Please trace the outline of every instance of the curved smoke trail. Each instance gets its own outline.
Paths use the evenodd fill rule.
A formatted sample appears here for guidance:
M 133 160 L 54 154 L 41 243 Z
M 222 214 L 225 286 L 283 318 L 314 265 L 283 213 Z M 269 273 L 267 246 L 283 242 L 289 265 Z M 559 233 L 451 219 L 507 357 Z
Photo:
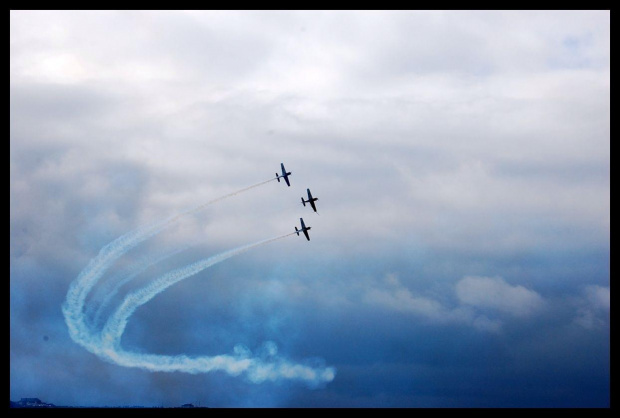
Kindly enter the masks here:
M 120 237 L 103 247 L 95 258 L 91 261 L 70 286 L 62 310 L 72 339 L 89 351 L 108 361 L 127 367 L 136 367 L 151 371 L 178 371 L 190 373 L 205 373 L 217 370 L 223 371 L 235 376 L 244 373 L 252 382 L 261 382 L 267 380 L 290 379 L 302 380 L 312 385 L 332 381 L 336 373 L 333 368 L 291 362 L 278 356 L 275 344 L 268 342 L 266 346 L 269 354 L 266 358 L 260 357 L 252 357 L 250 351 L 241 346 L 236 346 L 233 355 L 226 355 L 190 357 L 185 355 L 174 356 L 140 353 L 125 351 L 121 346 L 120 341 L 129 319 L 139 306 L 143 305 L 175 283 L 190 277 L 215 264 L 254 248 L 290 236 L 295 232 L 236 248 L 173 270 L 142 287 L 128 294 L 109 318 L 101 330 L 92 329 L 86 321 L 85 305 L 87 296 L 109 267 L 120 257 L 128 251 L 167 228 L 183 217 L 202 209 L 207 206 L 274 180 L 271 179 L 226 195 L 153 224 L 136 230 Z M 107 296 L 99 308 L 93 325 L 96 326 L 102 311 L 116 294 L 121 286 L 158 260 L 145 263 L 118 283 Z
M 116 239 L 102 248 L 97 256 L 91 260 L 85 269 L 81 272 L 76 280 L 70 285 L 65 302 L 62 308 L 68 328 L 73 339 L 88 349 L 86 345 L 82 344 L 80 336 L 87 336 L 92 338 L 93 334 L 87 325 L 83 312 L 86 297 L 108 268 L 120 257 L 144 241 L 156 235 L 171 226 L 176 222 L 184 217 L 194 213 L 212 204 L 275 180 L 275 177 L 223 196 L 150 225 L 139 228 Z
M 242 253 L 252 248 L 290 236 L 296 233 L 292 232 L 288 234 L 236 248 L 196 262 L 174 270 L 160 277 L 144 287 L 127 295 L 120 306 L 116 311 L 108 320 L 101 334 L 104 344 L 112 343 L 118 346 L 122 335 L 129 318 L 138 307 L 146 303 L 172 285 L 182 280 L 194 275 L 207 268 L 215 264 Z
M 101 324 L 101 316 L 106 309 L 123 286 L 131 281 L 152 266 L 157 264 L 192 247 L 194 244 L 189 244 L 162 254 L 158 257 L 148 257 L 142 261 L 128 273 L 121 274 L 111 278 L 110 280 L 102 285 L 96 290 L 92 300 L 101 300 L 98 307 L 88 307 L 86 311 L 87 318 L 92 316 L 92 324 L 96 325 Z

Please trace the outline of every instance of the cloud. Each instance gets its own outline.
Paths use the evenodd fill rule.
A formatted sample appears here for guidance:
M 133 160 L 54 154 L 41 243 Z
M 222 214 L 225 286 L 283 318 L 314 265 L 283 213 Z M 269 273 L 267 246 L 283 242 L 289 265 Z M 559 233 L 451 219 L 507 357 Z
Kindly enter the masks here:
M 456 284 L 455 288 L 457 296 L 462 303 L 484 309 L 490 309 L 511 314 L 518 317 L 524 317 L 532 314 L 542 307 L 544 303 L 542 297 L 536 292 L 519 285 L 513 286 L 507 283 L 500 277 L 494 278 L 469 276 L 462 279 Z
M 610 289 L 609 287 L 594 285 L 588 285 L 584 290 L 587 299 L 590 303 L 593 309 L 604 312 L 610 312 Z
M 497 318 L 493 319 L 475 309 L 471 309 L 471 305 L 475 308 L 485 308 L 484 304 L 474 304 L 470 303 L 458 304 L 452 306 L 433 298 L 416 295 L 399 282 L 398 276 L 392 273 L 385 276 L 382 282 L 367 290 L 363 298 L 363 302 L 383 307 L 385 309 L 411 314 L 425 321 L 437 324 L 462 324 L 470 326 L 481 331 L 492 332 L 497 332 L 501 329 L 502 321 Z M 455 285 L 454 289 L 462 303 L 463 282 L 470 278 L 464 278 Z
M 374 289 L 369 290 L 366 295 L 365 300 L 368 303 L 376 304 L 384 306 L 394 310 L 412 313 L 426 317 L 437 319 L 445 317 L 446 313 L 442 305 L 436 301 L 428 298 L 414 296 L 408 289 L 401 288 L 389 291 Z
M 413 315 L 421 320 L 443 325 L 456 324 L 461 324 L 470 326 L 481 331 L 492 332 L 499 332 L 504 322 L 504 313 L 519 319 L 525 319 L 540 311 L 545 304 L 544 299 L 536 292 L 519 285 L 513 286 L 507 283 L 500 277 L 491 278 L 467 276 L 457 282 L 452 288 L 458 303 L 450 303 L 448 298 L 439 299 L 415 294 L 401 283 L 397 275 L 390 273 L 385 276 L 382 281 L 376 282 L 365 291 L 362 301 L 371 305 L 380 306 L 385 309 Z
M 584 288 L 581 296 L 577 301 L 577 313 L 574 322 L 587 329 L 602 329 L 609 326 L 610 304 L 610 287 L 595 285 L 589 285 Z
M 116 404 L 139 403 L 176 405 L 204 397 L 203 406 L 261 405 L 433 405 L 606 405 L 608 389 L 605 355 L 608 351 L 610 203 L 610 12 L 600 11 L 10 11 L 10 49 L 11 397 L 38 396 L 49 402 Z M 127 232 L 274 176 L 282 161 L 293 174 L 290 189 L 275 182 L 197 214 L 111 267 L 110 274 L 130 272 L 133 264 L 192 242 L 200 244 L 142 273 L 135 285 L 184 265 L 246 243 L 293 231 L 300 215 L 313 228 L 310 243 L 295 236 L 218 265 L 170 289 L 136 311 L 122 341 L 151 353 L 205 355 L 228 352 L 239 342 L 251 348 L 272 340 L 286 359 L 320 356 L 339 373 L 321 392 L 274 384 L 248 385 L 223 373 L 209 375 L 157 374 L 107 364 L 71 341 L 59 310 L 70 283 L 105 244 Z M 46 358 L 49 376 L 29 352 L 34 343 L 57 350 Z M 299 201 L 308 186 L 319 199 L 319 216 L 308 212 Z
M 512 250 L 526 248 L 534 241 L 552 245 L 599 239 L 608 230 L 609 75 L 604 66 L 563 69 L 547 67 L 546 55 L 568 35 L 577 41 L 592 33 L 580 49 L 604 60 L 605 26 L 594 23 L 600 13 L 553 13 L 453 12 L 308 12 L 247 13 L 225 12 L 11 12 L 11 17 L 11 147 L 24 148 L 20 138 L 29 137 L 27 144 L 42 144 L 41 136 L 71 144 L 71 150 L 85 165 L 69 173 L 70 160 L 49 168 L 59 183 L 69 176 L 89 178 L 88 169 L 104 157 L 133 164 L 149 178 L 138 214 L 169 213 L 191 205 L 193 192 L 210 197 L 261 179 L 254 177 L 283 160 L 290 161 L 295 181 L 312 181 L 333 216 L 316 225 L 341 245 L 350 245 L 362 227 L 374 238 L 394 238 L 402 227 L 421 237 L 430 246 Z M 35 70 L 39 53 L 57 55 L 63 63 L 79 60 L 88 75 L 58 82 L 47 69 Z M 579 227 L 580 240 L 569 240 L 541 229 L 530 219 L 546 217 L 556 230 Z M 497 212 L 511 216 L 510 228 L 490 214 Z M 378 240 L 367 239 L 363 246 L 381 246 Z M 138 69 L 166 72 L 158 77 Z M 490 69 L 472 77 L 478 66 Z M 472 235 L 485 235 L 472 245 Z M 519 26 L 528 25 L 526 37 Z M 114 25 L 114 34 L 103 29 Z M 419 39 L 433 38 L 433 45 Z M 507 25 L 515 31 L 498 30 Z

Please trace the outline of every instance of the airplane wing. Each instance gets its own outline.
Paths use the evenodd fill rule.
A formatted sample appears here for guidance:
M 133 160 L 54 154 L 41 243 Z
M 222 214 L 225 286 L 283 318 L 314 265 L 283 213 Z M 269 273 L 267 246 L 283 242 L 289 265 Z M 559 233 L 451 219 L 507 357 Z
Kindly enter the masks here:
M 290 183 L 288 177 L 288 173 L 287 173 L 283 164 L 282 162 L 281 164 L 281 168 L 282 174 L 281 178 L 282 176 L 289 187 L 290 187 Z
M 301 227 L 301 231 L 303 232 L 306 237 L 309 242 L 310 240 L 308 232 L 308 229 L 310 228 L 306 228 L 305 224 L 303 220 L 303 218 L 300 218 Z
M 311 206 L 315 213 L 317 210 L 314 201 L 319 199 L 314 199 L 311 193 L 309 187 L 307 190 L 308 198 L 308 202 L 309 202 Z

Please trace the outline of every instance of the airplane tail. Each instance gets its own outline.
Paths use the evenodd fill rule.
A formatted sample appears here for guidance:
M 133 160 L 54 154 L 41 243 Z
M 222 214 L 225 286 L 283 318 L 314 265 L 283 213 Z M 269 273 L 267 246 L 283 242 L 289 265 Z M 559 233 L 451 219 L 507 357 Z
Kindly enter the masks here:
M 299 236 L 299 231 L 296 226 L 295 229 L 297 236 Z
M 301 200 L 304 207 L 307 205 L 305 205 L 305 201 L 302 196 Z
M 274 173 L 276 174 L 276 178 L 278 181 L 279 183 L 280 181 L 280 175 L 279 177 L 278 173 Z

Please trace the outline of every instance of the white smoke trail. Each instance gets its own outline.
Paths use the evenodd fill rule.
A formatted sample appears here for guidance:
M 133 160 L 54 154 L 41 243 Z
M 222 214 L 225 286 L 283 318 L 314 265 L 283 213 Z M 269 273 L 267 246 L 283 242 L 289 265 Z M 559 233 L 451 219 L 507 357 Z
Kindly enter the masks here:
M 86 310 L 87 317 L 93 316 L 92 324 L 96 325 L 100 324 L 101 316 L 122 287 L 152 266 L 161 262 L 194 246 L 190 244 L 163 254 L 158 257 L 148 257 L 133 268 L 131 272 L 113 278 L 100 287 L 93 297 L 93 301 L 102 300 L 99 304 L 95 311 L 94 307 Z
M 275 180 L 273 178 L 231 193 L 173 216 L 151 225 L 139 228 L 120 237 L 103 247 L 95 258 L 91 260 L 75 281 L 70 285 L 65 302 L 62 307 L 63 313 L 72 339 L 92 351 L 89 344 L 84 345 L 82 341 L 88 341 L 93 338 L 93 334 L 88 327 L 83 312 L 85 301 L 87 295 L 106 271 L 117 259 L 136 246 L 166 229 L 185 216 L 192 214 L 212 204 Z
M 165 225 L 165 221 L 148 227 L 140 228 L 116 239 L 101 249 L 98 255 L 93 259 L 89 263 L 70 286 L 62 310 L 72 339 L 91 351 L 90 345 L 83 342 L 93 340 L 94 335 L 86 324 L 83 310 L 86 296 L 114 261 L 132 248 L 161 231 Z
M 284 235 L 244 246 L 204 259 L 184 267 L 172 271 L 152 282 L 147 286 L 126 296 L 121 305 L 109 319 L 101 334 L 101 355 L 108 360 L 129 367 L 137 367 L 152 371 L 181 371 L 189 373 L 203 373 L 215 370 L 221 370 L 233 375 L 245 372 L 250 380 L 257 382 L 284 378 L 303 380 L 316 383 L 334 380 L 335 372 L 333 368 L 318 368 L 289 362 L 274 355 L 272 359 L 268 361 L 248 357 L 246 352 L 237 348 L 235 356 L 226 355 L 197 357 L 156 355 L 128 352 L 123 350 L 120 345 L 120 340 L 131 315 L 140 307 L 175 283 L 190 277 L 215 264 L 254 248 L 296 234 L 292 232 Z
M 126 252 L 172 225 L 176 221 L 209 205 L 274 180 L 270 179 L 238 191 L 231 193 L 147 227 L 141 228 L 120 237 L 102 248 L 99 253 L 87 266 L 70 286 L 62 310 L 72 339 L 89 351 L 108 361 L 127 367 L 136 367 L 151 371 L 179 371 L 189 373 L 204 373 L 217 370 L 224 371 L 232 375 L 244 373 L 253 382 L 262 382 L 268 380 L 291 379 L 301 380 L 313 385 L 333 380 L 335 373 L 334 368 L 293 363 L 277 356 L 275 344 L 269 343 L 270 358 L 251 357 L 250 351 L 240 346 L 235 347 L 234 355 L 225 355 L 190 357 L 183 355 L 172 356 L 129 352 L 122 349 L 120 341 L 129 319 L 135 310 L 172 285 L 186 278 L 190 277 L 215 264 L 254 248 L 296 234 L 293 232 L 277 237 L 242 246 L 174 270 L 162 276 L 143 287 L 128 294 L 108 320 L 102 330 L 98 332 L 88 326 L 84 310 L 86 297 L 109 267 Z M 100 306 L 99 313 L 103 310 L 124 283 L 135 276 L 130 274 L 116 286 Z M 95 326 L 99 318 L 96 314 Z
M 177 215 L 170 218 L 167 222 L 173 222 L 177 220 L 182 217 L 192 214 L 210 205 L 221 201 L 228 198 L 238 195 L 242 193 L 270 182 L 276 180 L 276 178 L 272 178 L 245 188 L 228 194 L 215 199 L 191 209 L 184 211 Z
M 289 236 L 295 234 L 295 231 L 288 234 L 239 247 L 196 262 L 172 271 L 160 277 L 144 287 L 127 295 L 117 310 L 108 320 L 102 332 L 102 340 L 106 343 L 120 344 L 120 338 L 123 333 L 128 320 L 135 310 L 172 285 L 182 280 L 194 275 L 207 268 L 215 264 L 254 248 Z
M 252 357 L 250 351 L 241 346 L 235 346 L 234 355 L 225 355 L 190 357 L 185 355 L 171 356 L 151 354 L 144 354 L 124 351 L 120 349 L 104 349 L 100 354 L 104 359 L 126 367 L 138 367 L 149 371 L 166 372 L 178 371 L 192 374 L 205 373 L 215 371 L 222 371 L 234 376 L 244 373 L 252 382 L 257 383 L 287 379 L 303 380 L 312 385 L 316 385 L 334 380 L 335 370 L 331 367 L 319 367 L 289 362 L 274 355 L 273 359 L 263 359 Z

